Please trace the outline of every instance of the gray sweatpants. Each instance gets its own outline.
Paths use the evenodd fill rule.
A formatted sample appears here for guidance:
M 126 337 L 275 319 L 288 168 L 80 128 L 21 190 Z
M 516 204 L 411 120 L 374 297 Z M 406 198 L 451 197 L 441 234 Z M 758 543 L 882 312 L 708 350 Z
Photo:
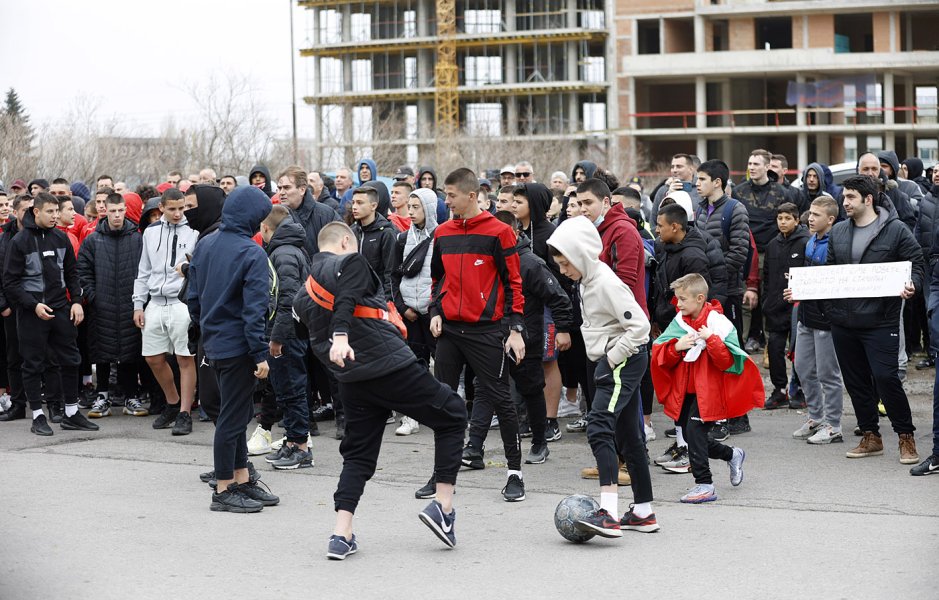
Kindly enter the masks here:
M 843 409 L 843 381 L 830 331 L 808 328 L 799 322 L 795 353 L 795 369 L 799 377 L 807 405 L 809 419 L 816 422 L 825 422 L 840 431 Z

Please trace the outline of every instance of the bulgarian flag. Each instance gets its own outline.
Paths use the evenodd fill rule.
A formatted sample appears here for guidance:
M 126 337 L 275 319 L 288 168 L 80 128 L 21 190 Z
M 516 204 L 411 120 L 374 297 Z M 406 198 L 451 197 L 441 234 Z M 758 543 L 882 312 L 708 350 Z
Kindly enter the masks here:
M 655 390 L 669 417 L 677 419 L 684 399 L 686 383 L 692 373 L 700 413 L 703 420 L 708 422 L 741 416 L 755 407 L 762 407 L 765 399 L 763 380 L 756 365 L 739 345 L 737 333 L 733 325 L 722 313 L 719 303 L 712 301 L 705 308 L 704 322 L 713 335 L 722 340 L 734 361 L 729 368 L 722 370 L 715 366 L 707 352 L 705 340 L 698 339 L 677 366 L 665 367 L 668 362 L 665 358 L 668 343 L 697 330 L 678 313 L 665 330 L 653 343 L 651 369 Z

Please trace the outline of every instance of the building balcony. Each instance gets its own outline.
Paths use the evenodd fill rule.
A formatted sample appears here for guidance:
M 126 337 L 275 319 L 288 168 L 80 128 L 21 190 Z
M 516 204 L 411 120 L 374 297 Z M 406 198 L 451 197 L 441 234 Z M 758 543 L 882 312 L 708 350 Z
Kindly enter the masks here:
M 605 94 L 609 84 L 602 82 L 597 83 L 574 81 L 561 81 L 559 82 L 538 82 L 488 85 L 484 86 L 459 86 L 457 91 L 460 99 L 470 100 L 518 96 L 534 96 L 564 93 L 591 94 Z M 344 104 L 366 105 L 390 102 L 402 102 L 434 99 L 435 87 L 422 87 L 420 88 L 374 90 L 365 92 L 349 92 L 321 94 L 304 98 L 305 103 L 319 105 Z

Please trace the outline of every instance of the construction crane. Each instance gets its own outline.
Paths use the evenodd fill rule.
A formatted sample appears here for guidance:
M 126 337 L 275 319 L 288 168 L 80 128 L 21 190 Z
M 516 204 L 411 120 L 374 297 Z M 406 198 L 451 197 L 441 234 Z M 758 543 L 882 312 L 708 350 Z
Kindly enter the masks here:
M 459 122 L 458 71 L 456 56 L 456 17 L 455 0 L 436 0 L 437 32 L 438 40 L 436 48 L 435 81 L 435 100 L 436 134 L 439 149 L 441 141 L 455 136 L 458 130 Z

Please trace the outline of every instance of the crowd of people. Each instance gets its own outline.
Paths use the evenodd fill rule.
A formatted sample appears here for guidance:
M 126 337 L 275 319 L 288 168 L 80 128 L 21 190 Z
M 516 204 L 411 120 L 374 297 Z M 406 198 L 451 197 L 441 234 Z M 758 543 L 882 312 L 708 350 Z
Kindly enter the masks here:
M 747 414 L 753 409 L 806 409 L 805 420 L 791 437 L 815 445 L 844 442 L 843 392 L 846 388 L 858 420 L 850 459 L 884 454 L 879 418 L 886 415 L 898 439 L 899 460 L 916 476 L 939 472 L 939 395 L 934 401 L 933 450 L 924 460 L 917 451 L 910 405 L 902 384 L 910 355 L 925 352 L 916 369 L 934 368 L 937 341 L 939 169 L 927 170 L 915 157 L 900 163 L 893 151 L 861 155 L 855 175 L 836 185 L 828 166 L 813 161 L 801 171 L 801 186 L 790 185 L 786 157 L 755 148 L 737 184 L 726 162 L 683 154 L 672 156 L 670 176 L 646 193 L 640 177 L 623 178 L 585 159 L 539 183 L 530 162 L 507 165 L 492 180 L 464 167 L 439 178 L 432 167 L 399 166 L 388 189 L 370 158 L 330 175 L 289 165 L 275 177 L 261 164 L 245 176 L 169 172 L 160 185 L 142 184 L 134 190 L 104 174 L 90 186 L 64 179 L 17 181 L 0 190 L 0 305 L 5 351 L 0 353 L 0 422 L 26 421 L 37 436 L 53 436 L 53 423 L 65 430 L 94 431 L 113 413 L 154 418 L 151 425 L 180 437 L 193 432 L 193 418 L 215 424 L 214 470 L 200 476 L 213 488 L 211 510 L 252 513 L 279 502 L 248 458 L 263 455 L 274 470 L 312 468 L 319 422 L 333 420 L 344 464 L 334 499 L 338 522 L 327 555 L 339 560 L 358 550 L 351 517 L 374 469 L 386 424 L 403 437 L 427 427 L 435 432 L 434 471 L 415 497 L 432 500 L 420 518 L 448 547 L 455 545 L 453 489 L 459 468 L 484 469 L 486 436 L 498 428 L 507 464 L 504 501 L 526 500 L 522 465 L 544 464 L 562 433 L 559 418 L 570 417 L 565 433 L 585 433 L 595 459 L 580 474 L 601 483 L 599 509 L 578 522 L 578 527 L 611 538 L 626 530 L 657 532 L 649 466 L 692 475 L 695 483 L 680 501 L 695 504 L 718 499 L 708 459 L 727 461 L 733 487 L 743 482 L 744 449 L 722 443 L 751 429 Z M 800 300 L 788 286 L 789 268 L 910 261 L 911 280 L 896 297 Z M 651 461 L 646 443 L 657 438 L 650 419 L 656 399 L 675 425 L 663 433 L 675 442 Z M 631 485 L 634 502 L 620 519 L 617 486 Z M 766 395 L 753 356 L 768 368 L 773 391 Z

